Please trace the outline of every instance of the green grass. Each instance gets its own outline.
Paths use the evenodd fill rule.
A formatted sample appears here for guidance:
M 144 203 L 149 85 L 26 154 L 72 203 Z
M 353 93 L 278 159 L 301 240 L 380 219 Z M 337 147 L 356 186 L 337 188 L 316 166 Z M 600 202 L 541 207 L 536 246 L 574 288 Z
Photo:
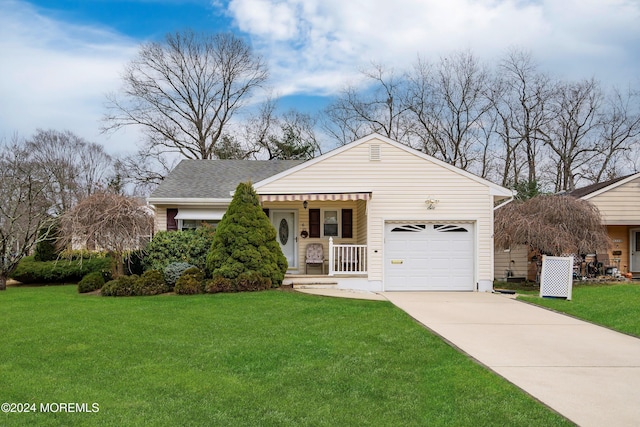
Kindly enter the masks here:
M 468 426 L 486 425 L 535 426 L 570 425 L 570 423 L 501 378 L 463 356 L 387 302 L 327 298 L 282 291 L 236 294 L 110 298 L 78 294 L 74 285 L 36 288 L 11 288 L 0 294 L 0 317 L 3 327 L 0 349 L 0 402 L 58 402 L 99 403 L 99 413 L 0 413 L 0 425 L 21 426 L 143 425 L 150 426 L 367 426 L 420 426 L 429 425 Z
M 583 285 L 575 286 L 572 290 L 572 299 L 568 301 L 564 299 L 550 298 L 543 298 L 531 296 L 519 296 L 518 299 L 556 310 L 622 332 L 640 337 L 640 286 L 636 284 L 616 284 L 614 285 Z

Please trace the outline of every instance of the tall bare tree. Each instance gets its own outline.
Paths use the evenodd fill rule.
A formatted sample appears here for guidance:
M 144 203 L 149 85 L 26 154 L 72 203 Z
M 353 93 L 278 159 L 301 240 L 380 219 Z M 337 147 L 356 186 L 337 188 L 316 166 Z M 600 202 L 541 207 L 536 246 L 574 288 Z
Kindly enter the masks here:
M 374 64 L 370 69 L 362 71 L 363 80 L 360 86 L 347 86 L 337 98 L 326 108 L 325 113 L 328 120 L 324 125 L 326 131 L 343 145 L 370 133 L 376 132 L 403 143 L 409 143 L 410 131 L 407 115 L 409 108 L 407 101 L 407 82 L 405 76 L 396 74 L 393 70 L 378 64 Z
M 116 159 L 114 166 L 115 174 L 115 179 L 120 181 L 118 186 L 132 185 L 134 194 L 145 195 L 150 194 L 164 179 L 177 163 L 176 156 L 171 156 L 165 155 L 154 147 L 150 146 L 141 146 L 135 153 L 126 155 Z
M 290 160 L 295 159 L 309 159 L 321 154 L 321 148 L 315 131 L 316 119 L 308 114 L 297 111 L 293 109 L 281 114 L 277 113 L 277 100 L 268 98 L 252 116 L 244 123 L 243 132 L 232 138 L 225 154 L 231 153 L 235 158 L 274 159 Z
M 433 68 L 419 59 L 410 78 L 410 109 L 414 114 L 417 124 L 414 128 L 416 133 L 421 139 L 424 151 L 463 169 L 472 169 L 474 162 L 478 171 L 486 170 L 485 157 L 489 142 L 482 128 L 485 123 L 482 119 L 491 108 L 491 102 L 486 96 L 489 79 L 488 71 L 470 51 L 454 53 L 441 59 Z
M 585 166 L 591 163 L 597 151 L 600 121 L 598 115 L 601 107 L 602 95 L 599 84 L 593 79 L 573 82 L 559 84 L 553 105 L 554 119 L 550 124 L 549 135 L 546 143 L 551 150 L 552 158 L 555 168 L 554 172 L 555 192 L 575 190 L 576 180 L 580 178 L 580 172 Z
M 141 126 L 148 137 L 148 144 L 160 152 L 176 152 L 188 159 L 213 159 L 216 145 L 233 117 L 248 101 L 252 91 L 264 83 L 268 75 L 266 65 L 244 40 L 230 33 L 205 34 L 186 31 L 181 33 L 167 34 L 164 43 L 148 43 L 141 46 L 137 56 L 126 68 L 123 75 L 123 86 L 121 95 L 111 94 L 108 99 L 104 130 L 109 131 L 132 125 Z
M 113 159 L 106 153 L 101 145 L 89 142 L 69 131 L 46 130 L 38 129 L 34 135 L 26 141 L 25 148 L 30 154 L 31 158 L 40 164 L 49 178 L 46 189 L 48 197 L 55 201 L 54 214 L 58 215 L 69 209 L 80 199 L 85 197 L 106 186 L 113 171 Z
M 596 148 L 599 154 L 596 158 L 597 162 L 584 171 L 584 176 L 592 182 L 599 182 L 614 178 L 620 174 L 620 164 L 627 154 L 636 155 L 640 154 L 640 94 L 633 92 L 630 87 L 624 92 L 618 89 L 613 89 L 606 98 L 604 102 L 604 108 L 600 111 L 599 118 L 600 125 L 598 142 Z
M 516 168 L 521 149 L 525 160 L 526 174 L 515 174 L 512 183 L 516 184 L 523 179 L 534 186 L 539 180 L 539 163 L 545 143 L 549 140 L 548 130 L 550 123 L 554 118 L 551 103 L 556 92 L 555 87 L 555 81 L 545 74 L 540 72 L 530 53 L 514 48 L 509 51 L 499 64 L 499 72 L 503 87 L 502 93 L 502 100 L 494 105 L 504 109 L 499 112 L 505 123 L 503 131 L 503 141 L 508 141 L 515 160 L 511 163 Z M 508 139 L 504 139 L 507 135 L 506 128 L 508 128 Z
M 50 177 L 47 171 L 16 138 L 12 143 L 0 145 L 0 291 L 5 290 L 8 277 L 15 269 L 22 258 L 27 255 L 38 242 L 47 238 L 48 234 L 46 230 L 53 226 L 53 220 L 50 214 L 55 202 L 48 197 L 48 184 Z

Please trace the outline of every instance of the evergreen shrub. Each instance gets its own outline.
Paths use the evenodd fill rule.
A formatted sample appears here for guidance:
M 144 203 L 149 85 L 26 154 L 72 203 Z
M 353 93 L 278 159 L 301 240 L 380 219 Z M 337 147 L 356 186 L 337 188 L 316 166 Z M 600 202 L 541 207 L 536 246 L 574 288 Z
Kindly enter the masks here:
M 101 289 L 105 282 L 104 278 L 101 272 L 93 272 L 84 276 L 78 283 L 78 293 L 85 293 L 92 292 L 96 290 Z
M 251 291 L 259 291 L 268 289 L 272 287 L 272 283 L 270 279 L 262 276 L 255 272 L 241 273 L 236 280 L 236 289 L 238 292 Z
M 221 276 L 217 276 L 212 279 L 208 280 L 205 284 L 205 292 L 210 293 L 232 292 L 236 291 L 233 281 L 230 279 L 225 278 Z
M 34 261 L 53 261 L 58 259 L 59 253 L 56 244 L 59 228 L 56 222 L 51 228 L 47 227 L 40 230 L 39 233 L 39 238 L 42 238 L 46 234 L 48 235 L 36 244 L 34 252 Z
M 143 262 L 144 269 L 151 269 L 162 270 L 170 264 L 177 262 L 184 262 L 198 267 L 204 269 L 206 265 L 206 257 L 212 243 L 215 232 L 213 228 L 206 225 L 195 230 L 177 231 L 161 231 L 155 234 L 153 238 L 145 248 L 145 254 Z
M 122 276 L 118 278 L 105 283 L 101 290 L 101 296 L 131 296 L 135 295 L 135 289 L 139 276 L 135 275 L 129 276 Z
M 188 269 L 194 267 L 194 266 L 188 263 L 182 262 L 173 262 L 166 266 L 164 270 L 165 283 L 169 286 L 170 289 L 173 289 L 179 277 Z
M 125 275 L 130 275 L 135 274 L 142 275 L 144 271 L 144 263 L 145 252 L 141 248 L 136 250 L 132 250 L 125 254 L 123 263 Z
M 269 279 L 273 287 L 281 286 L 287 267 L 287 261 L 276 239 L 276 231 L 261 208 L 258 197 L 250 183 L 241 183 L 237 187 L 232 201 L 224 217 L 218 225 L 209 254 L 207 256 L 207 269 L 213 278 L 219 276 L 232 280 L 236 284 L 242 274 L 257 275 L 265 279 Z M 243 283 L 248 281 L 243 277 Z
M 174 290 L 176 294 L 188 295 L 204 293 L 204 273 L 198 267 L 191 267 L 184 271 L 183 273 L 176 282 Z
M 78 259 L 70 260 L 61 258 L 55 261 L 40 262 L 35 260 L 33 256 L 29 256 L 23 258 L 11 275 L 11 278 L 25 284 L 71 283 L 77 283 L 86 275 L 92 272 L 100 272 L 105 279 L 109 279 L 111 274 L 112 264 L 112 259 L 108 257 L 100 257 L 85 259 Z
M 134 288 L 134 294 L 143 296 L 150 295 L 157 295 L 170 291 L 169 286 L 165 282 L 164 276 L 162 272 L 157 270 L 148 270 L 142 274 L 136 282 Z

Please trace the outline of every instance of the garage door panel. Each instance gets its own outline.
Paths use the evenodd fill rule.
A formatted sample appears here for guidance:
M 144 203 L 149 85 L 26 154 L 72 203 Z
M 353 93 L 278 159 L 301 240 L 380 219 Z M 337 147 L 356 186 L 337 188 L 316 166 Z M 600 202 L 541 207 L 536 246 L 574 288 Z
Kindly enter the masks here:
M 474 290 L 474 238 L 473 224 L 448 224 L 444 223 L 432 224 L 388 224 L 385 228 L 385 290 Z

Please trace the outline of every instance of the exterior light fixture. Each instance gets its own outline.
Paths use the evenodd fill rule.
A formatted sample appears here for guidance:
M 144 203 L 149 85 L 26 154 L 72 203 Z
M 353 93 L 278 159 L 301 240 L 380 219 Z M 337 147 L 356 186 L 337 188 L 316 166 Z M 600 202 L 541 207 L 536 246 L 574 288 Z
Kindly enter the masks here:
M 308 206 L 308 201 L 304 200 L 306 201 L 303 201 L 303 208 L 306 210 Z
M 435 199 L 430 196 L 429 195 L 426 201 L 425 199 L 425 204 L 427 205 L 427 209 L 431 210 L 435 209 L 435 207 L 439 202 L 439 200 Z

